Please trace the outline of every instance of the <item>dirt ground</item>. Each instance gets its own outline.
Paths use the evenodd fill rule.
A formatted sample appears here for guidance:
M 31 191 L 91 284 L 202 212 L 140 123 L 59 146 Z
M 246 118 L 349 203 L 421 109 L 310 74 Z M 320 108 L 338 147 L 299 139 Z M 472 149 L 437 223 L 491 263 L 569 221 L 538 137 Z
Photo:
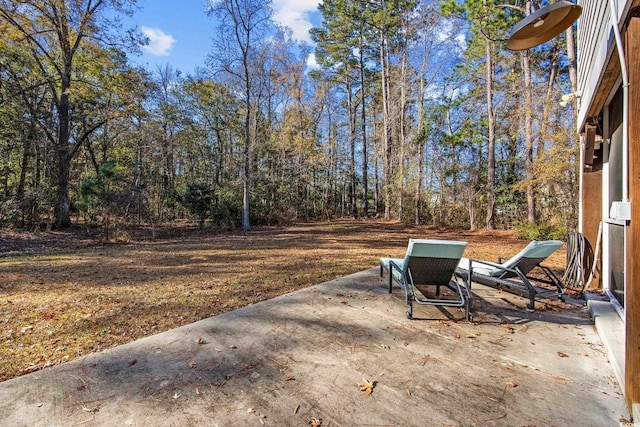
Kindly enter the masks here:
M 517 253 L 527 242 L 517 239 L 514 232 L 500 231 L 446 229 L 370 220 L 345 220 L 274 228 L 267 227 L 245 232 L 214 233 L 187 227 L 132 232 L 127 243 L 105 244 L 98 234 L 81 230 L 41 233 L 0 233 L 0 381 L 28 373 L 244 306 L 378 265 L 378 258 L 384 256 L 403 257 L 409 237 L 468 241 L 465 257 L 492 260 Z M 566 256 L 564 247 L 545 263 L 561 275 Z

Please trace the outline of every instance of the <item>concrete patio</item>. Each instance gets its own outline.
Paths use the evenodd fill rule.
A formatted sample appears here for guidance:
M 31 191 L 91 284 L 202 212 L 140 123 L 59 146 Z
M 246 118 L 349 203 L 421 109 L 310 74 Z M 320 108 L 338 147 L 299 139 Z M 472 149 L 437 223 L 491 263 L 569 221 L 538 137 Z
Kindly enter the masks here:
M 526 310 L 526 299 L 482 286 L 475 286 L 474 324 L 464 322 L 461 309 L 441 310 L 434 307 L 414 307 L 414 320 L 406 320 L 404 295 L 398 287 L 389 295 L 377 269 L 371 269 L 208 319 L 41 371 L 0 383 L 0 425 L 15 426 L 371 426 L 616 426 L 629 416 L 612 368 L 583 301 L 565 304 L 554 301 L 538 303 L 536 311 Z M 361 387 L 367 380 L 374 388 Z

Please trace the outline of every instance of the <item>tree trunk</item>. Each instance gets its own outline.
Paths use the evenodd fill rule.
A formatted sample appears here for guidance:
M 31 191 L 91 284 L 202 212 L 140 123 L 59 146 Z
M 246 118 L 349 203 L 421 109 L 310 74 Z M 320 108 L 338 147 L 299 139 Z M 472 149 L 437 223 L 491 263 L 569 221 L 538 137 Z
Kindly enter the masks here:
M 365 66 L 364 49 L 364 44 L 361 35 L 361 43 L 359 56 L 360 78 L 360 91 L 361 95 L 360 106 L 362 142 L 363 157 L 362 164 L 362 185 L 363 189 L 362 206 L 362 217 L 367 218 L 369 209 L 368 194 L 368 157 L 366 115 L 366 102 L 365 79 L 364 70 Z
M 424 176 L 424 150 L 426 142 L 421 142 L 418 148 L 418 174 L 416 183 L 416 187 L 414 207 L 414 221 L 415 225 L 420 225 L 421 221 L 420 214 L 420 209 L 422 197 L 422 183 Z
M 525 95 L 524 115 L 525 125 L 525 173 L 526 185 L 527 207 L 527 219 L 529 224 L 534 224 L 536 218 L 535 211 L 536 213 L 534 187 L 533 154 L 533 148 L 534 144 L 533 137 L 532 96 L 530 59 L 528 50 L 524 50 L 522 54 L 523 71 L 524 75 Z
M 383 29 L 380 36 L 380 52 L 381 74 L 383 117 L 383 138 L 385 150 L 384 153 L 384 187 L 383 191 L 384 203 L 384 219 L 389 220 L 391 216 L 391 189 L 393 173 L 392 162 L 392 144 L 389 126 L 390 121 L 389 100 L 388 71 L 388 63 L 386 43 L 386 35 Z
M 243 58 L 245 93 L 245 110 L 244 125 L 244 139 L 243 162 L 244 169 L 243 178 L 243 197 L 242 220 L 242 227 L 244 231 L 250 231 L 250 179 L 251 181 L 250 170 L 251 162 L 250 155 L 251 133 L 251 87 L 249 71 L 249 63 L 248 50 L 243 48 Z
M 574 31 L 573 26 L 569 26 L 569 27 L 566 31 L 567 55 L 569 76 L 571 85 L 571 89 L 574 94 L 577 90 L 577 68 L 576 51 L 574 39 Z M 577 103 L 577 99 L 574 99 L 574 109 L 577 117 L 578 112 L 576 107 Z
M 27 135 L 23 142 L 23 154 L 21 164 L 20 173 L 20 177 L 16 193 L 16 199 L 21 202 L 24 198 L 25 192 L 27 169 L 31 155 L 31 149 L 37 135 L 35 127 L 36 127 L 35 123 L 32 121 L 29 126 L 28 134 Z M 8 198 L 8 190 L 5 195 L 5 198 Z
M 346 84 L 347 90 L 347 103 L 349 122 L 350 161 L 349 166 L 350 189 L 349 196 L 349 206 L 353 217 L 357 219 L 358 213 L 356 191 L 355 146 L 356 142 L 356 120 L 357 112 L 354 104 L 352 90 L 352 86 L 348 76 Z
M 486 39 L 486 86 L 487 108 L 488 136 L 488 155 L 487 178 L 487 208 L 485 224 L 486 229 L 491 230 L 495 228 L 495 115 L 493 107 L 493 100 L 494 68 L 491 40 Z
M 474 188 L 470 185 L 467 189 L 468 201 L 468 206 L 470 226 L 469 229 L 471 231 L 476 231 L 476 200 Z
M 550 51 L 550 64 L 549 76 L 547 84 L 547 88 L 540 127 L 540 134 L 537 147 L 537 159 L 541 159 L 545 149 L 545 143 L 548 138 L 549 120 L 549 113 L 552 102 L 553 89 L 558 72 L 558 55 L 557 42 Z
M 403 46 L 403 51 L 401 63 L 400 94 L 399 117 L 399 144 L 400 148 L 399 165 L 399 198 L 398 217 L 402 222 L 404 215 L 404 196 L 405 164 L 405 150 L 407 149 L 406 144 L 405 124 L 406 120 L 405 114 L 407 99 L 406 93 L 407 65 L 407 49 L 406 42 Z
M 71 85 L 71 59 L 69 58 L 65 62 L 61 81 L 60 96 L 58 108 L 58 116 L 59 122 L 58 126 L 57 149 L 57 195 L 54 213 L 54 224 L 55 228 L 66 228 L 71 225 L 70 216 L 69 178 L 70 176 L 70 154 L 69 150 L 70 134 L 70 113 L 69 92 Z
M 375 184 L 374 189 L 374 200 L 376 215 L 376 217 L 379 217 L 379 210 L 381 201 L 380 188 L 379 162 L 380 156 L 376 150 L 374 157 L 374 180 Z M 376 125 L 376 121 L 372 119 L 374 126 L 374 135 L 378 134 L 377 133 Z

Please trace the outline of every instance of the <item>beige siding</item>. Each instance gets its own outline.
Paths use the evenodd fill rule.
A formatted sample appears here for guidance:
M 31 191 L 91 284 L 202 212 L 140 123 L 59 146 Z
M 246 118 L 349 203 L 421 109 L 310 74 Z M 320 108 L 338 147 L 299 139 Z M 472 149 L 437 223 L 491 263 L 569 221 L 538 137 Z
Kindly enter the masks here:
M 577 2 L 584 8 L 578 24 L 578 89 L 582 94 L 578 118 L 578 129 L 582 128 L 586 119 L 590 107 L 594 100 L 599 83 L 605 70 L 606 59 L 615 41 L 611 28 L 609 14 L 609 0 L 581 0 Z
M 610 17 L 610 0 L 579 0 L 578 2 L 584 9 L 578 25 L 578 89 L 582 94 L 578 118 L 578 130 L 582 128 L 589 117 L 598 114 L 610 92 L 614 87 L 615 80 L 619 75 L 619 61 L 617 57 L 611 58 L 615 51 L 615 39 Z M 624 17 L 628 15 L 634 0 L 614 0 L 617 5 L 617 22 L 624 23 Z M 636 5 L 640 4 L 639 0 L 635 0 Z

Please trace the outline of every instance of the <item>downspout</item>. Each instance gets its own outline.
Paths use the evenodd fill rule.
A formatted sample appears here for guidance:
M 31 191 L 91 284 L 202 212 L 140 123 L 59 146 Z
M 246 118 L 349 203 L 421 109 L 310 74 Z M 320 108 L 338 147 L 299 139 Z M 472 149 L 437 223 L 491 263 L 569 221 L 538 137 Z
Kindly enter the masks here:
M 627 65 L 617 18 L 618 14 L 616 0 L 609 0 L 610 14 L 610 18 L 614 33 L 621 69 L 623 95 L 622 150 L 622 200 L 619 206 L 619 209 L 615 209 L 617 218 L 625 220 L 624 231 L 623 257 L 625 261 L 623 269 L 624 272 L 623 289 L 625 289 L 624 297 L 626 300 L 627 276 L 627 261 L 628 257 L 626 232 L 627 226 L 627 221 L 631 219 L 631 208 L 629 200 L 629 193 L 628 184 L 629 180 L 628 171 L 628 119 L 629 97 L 629 83 Z M 624 322 L 625 321 L 624 308 L 614 305 Z M 607 289 L 607 294 L 611 297 L 611 293 Z M 611 301 L 618 301 L 615 297 Z
M 627 69 L 627 65 L 623 48 L 622 39 L 617 20 L 618 11 L 617 10 L 616 0 L 609 0 L 610 12 L 610 18 L 614 33 L 621 69 L 623 96 L 623 109 L 622 164 L 622 172 L 623 176 L 622 185 L 622 202 L 629 203 L 628 178 L 628 120 L 629 88 L 629 82 Z

